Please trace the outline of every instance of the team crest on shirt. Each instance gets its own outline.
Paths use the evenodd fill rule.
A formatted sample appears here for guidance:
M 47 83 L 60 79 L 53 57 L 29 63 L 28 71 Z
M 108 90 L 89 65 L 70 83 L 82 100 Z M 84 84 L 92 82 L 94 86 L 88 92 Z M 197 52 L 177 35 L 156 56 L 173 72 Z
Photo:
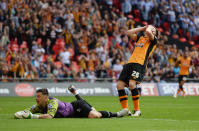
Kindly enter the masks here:
M 48 104 L 48 109 L 51 109 L 52 108 L 52 104 Z
M 137 43 L 136 42 L 135 47 L 143 47 L 144 45 L 144 43 Z

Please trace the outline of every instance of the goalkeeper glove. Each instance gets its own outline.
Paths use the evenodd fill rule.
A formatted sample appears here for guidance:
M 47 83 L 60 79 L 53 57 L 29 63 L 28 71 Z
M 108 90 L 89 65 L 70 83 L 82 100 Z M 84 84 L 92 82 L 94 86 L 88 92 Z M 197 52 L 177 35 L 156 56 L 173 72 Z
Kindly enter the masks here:
M 24 113 L 24 111 L 19 111 L 15 113 L 14 116 L 15 119 L 22 119 L 23 117 L 22 116 Z
M 39 119 L 39 115 L 33 114 L 29 111 L 28 110 L 24 110 L 23 114 L 22 115 L 23 118 L 26 119 Z

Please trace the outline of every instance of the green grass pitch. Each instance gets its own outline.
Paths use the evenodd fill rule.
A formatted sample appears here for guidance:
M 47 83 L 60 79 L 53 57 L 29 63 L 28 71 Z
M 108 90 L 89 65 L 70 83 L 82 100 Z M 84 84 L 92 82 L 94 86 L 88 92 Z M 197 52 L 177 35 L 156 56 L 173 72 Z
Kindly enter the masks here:
M 136 117 L 127 116 L 122 118 L 100 119 L 91 119 L 83 118 L 85 119 L 75 118 L 46 119 L 45 120 L 37 119 L 30 119 L 26 120 L 22 119 L 14 119 L 13 114 L 17 111 L 22 110 L 36 103 L 34 97 L 24 97 L 26 98 L 18 97 L 0 97 L 0 131 L 199 131 L 199 96 L 187 96 L 186 98 L 180 97 L 176 99 L 170 96 L 157 96 L 155 97 L 140 97 L 140 105 L 142 113 L 141 117 Z M 106 110 L 116 112 L 121 109 L 119 102 L 118 97 L 108 96 L 86 96 L 85 99 L 98 110 Z M 63 101 L 68 102 L 76 99 L 73 97 L 56 97 Z M 132 111 L 132 101 L 129 96 L 129 106 Z

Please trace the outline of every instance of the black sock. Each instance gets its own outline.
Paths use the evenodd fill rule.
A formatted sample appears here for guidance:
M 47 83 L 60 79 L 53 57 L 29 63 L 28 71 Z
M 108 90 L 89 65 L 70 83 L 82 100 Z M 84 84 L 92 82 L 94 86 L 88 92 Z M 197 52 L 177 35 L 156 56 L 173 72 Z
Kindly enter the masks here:
M 109 112 L 112 118 L 113 117 L 117 117 L 117 113 Z
M 118 90 L 118 93 L 119 97 L 122 96 L 126 96 L 127 95 L 124 89 L 120 89 L 122 90 Z
M 139 95 L 141 96 L 141 88 L 137 88 L 138 90 Z
M 132 96 L 133 101 L 134 100 L 138 100 L 139 98 L 139 92 L 137 88 L 133 88 L 135 89 L 131 90 Z
M 183 90 L 183 85 L 179 85 L 179 87 L 181 90 L 182 92 Z
M 117 113 L 114 113 L 106 111 L 99 111 L 102 115 L 101 119 L 102 118 L 106 118 L 117 117 Z
M 83 100 L 83 98 L 78 94 L 75 95 L 75 96 L 77 100 Z
M 131 90 L 132 96 L 140 95 L 139 94 L 139 92 L 137 88 L 133 88 L 135 89 Z

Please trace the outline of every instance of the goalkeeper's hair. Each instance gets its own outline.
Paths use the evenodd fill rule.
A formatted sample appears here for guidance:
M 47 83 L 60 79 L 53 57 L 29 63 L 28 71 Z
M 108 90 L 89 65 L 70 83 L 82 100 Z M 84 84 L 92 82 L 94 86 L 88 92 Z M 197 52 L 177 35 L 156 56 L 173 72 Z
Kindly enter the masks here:
M 47 95 L 48 96 L 49 95 L 48 90 L 47 88 L 42 88 L 44 89 L 40 89 L 36 90 L 36 94 L 37 93 L 41 92 L 43 95 Z

